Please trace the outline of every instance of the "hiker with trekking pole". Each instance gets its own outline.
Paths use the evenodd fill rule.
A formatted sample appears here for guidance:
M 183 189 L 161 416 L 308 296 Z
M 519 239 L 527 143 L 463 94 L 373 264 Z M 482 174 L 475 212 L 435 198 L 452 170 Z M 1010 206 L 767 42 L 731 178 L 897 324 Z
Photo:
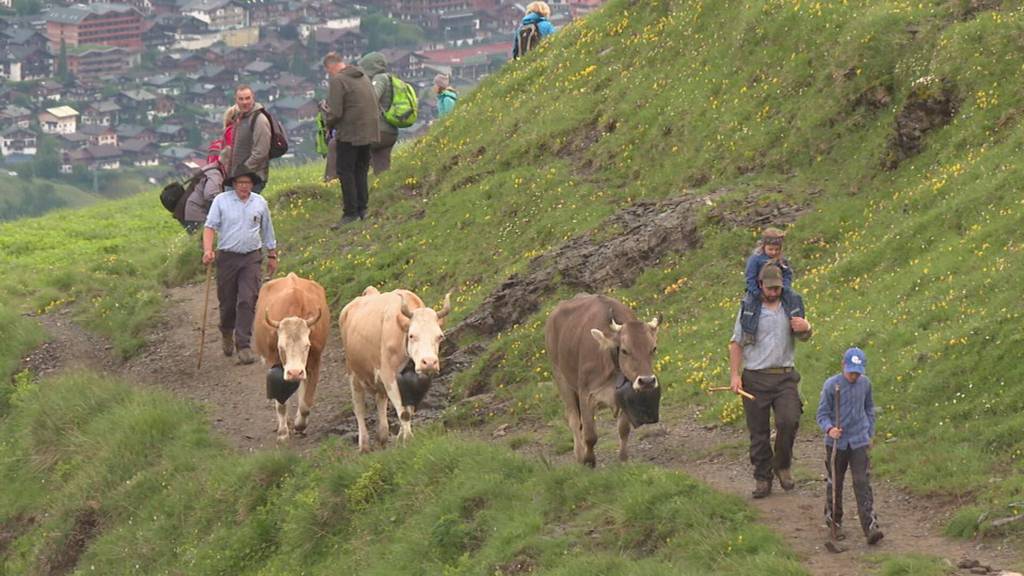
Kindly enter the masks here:
M 870 379 L 865 375 L 867 359 L 862 349 L 850 348 L 843 354 L 842 372 L 827 379 L 824 383 L 816 416 L 817 423 L 825 434 L 826 462 L 828 477 L 826 488 L 825 519 L 832 538 L 826 546 L 830 551 L 839 552 L 843 550 L 838 541 L 844 539 L 842 528 L 843 511 L 842 500 L 843 483 L 847 469 L 852 470 L 854 490 L 860 523 L 868 545 L 874 545 L 883 538 L 873 507 L 873 495 L 870 483 L 870 469 L 869 452 L 875 432 L 875 413 Z

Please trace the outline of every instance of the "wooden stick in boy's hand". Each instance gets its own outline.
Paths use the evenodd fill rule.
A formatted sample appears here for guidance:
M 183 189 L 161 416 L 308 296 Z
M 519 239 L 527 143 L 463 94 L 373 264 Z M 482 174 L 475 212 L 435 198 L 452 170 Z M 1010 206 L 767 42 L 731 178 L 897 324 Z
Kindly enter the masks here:
M 740 389 L 736 391 L 736 393 L 753 401 L 756 397 L 755 396 L 745 391 L 745 390 Z M 731 387 L 725 386 L 720 387 L 711 387 L 707 389 L 709 392 L 724 391 L 731 391 Z

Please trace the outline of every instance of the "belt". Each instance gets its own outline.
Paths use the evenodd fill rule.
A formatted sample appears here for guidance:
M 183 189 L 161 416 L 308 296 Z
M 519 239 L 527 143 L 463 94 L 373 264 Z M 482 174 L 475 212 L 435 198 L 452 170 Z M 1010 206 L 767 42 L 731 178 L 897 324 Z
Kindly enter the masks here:
M 769 374 L 786 374 L 790 373 L 794 371 L 794 367 L 772 367 L 768 368 L 764 368 L 750 371 L 755 372 Z

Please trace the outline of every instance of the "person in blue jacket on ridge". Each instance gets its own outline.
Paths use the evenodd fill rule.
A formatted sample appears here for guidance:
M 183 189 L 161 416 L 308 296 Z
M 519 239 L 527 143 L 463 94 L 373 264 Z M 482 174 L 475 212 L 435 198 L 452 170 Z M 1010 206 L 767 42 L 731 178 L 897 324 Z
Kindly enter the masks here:
M 525 15 L 516 31 L 514 38 L 513 58 L 517 59 L 535 47 L 540 40 L 556 32 L 556 28 L 548 19 L 552 11 L 547 3 L 542 1 L 535 1 L 527 5 Z

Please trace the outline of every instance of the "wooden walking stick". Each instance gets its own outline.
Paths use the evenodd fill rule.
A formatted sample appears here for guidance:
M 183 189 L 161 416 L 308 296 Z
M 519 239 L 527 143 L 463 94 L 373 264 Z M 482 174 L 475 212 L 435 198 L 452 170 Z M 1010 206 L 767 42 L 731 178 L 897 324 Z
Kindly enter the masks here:
M 207 319 L 208 304 L 212 274 L 212 262 L 206 266 L 206 273 L 205 292 L 203 310 L 202 314 L 201 329 L 199 344 L 197 368 L 197 372 L 201 369 Z
M 736 395 L 737 394 L 751 400 L 755 400 L 756 397 L 742 389 L 736 391 Z M 731 387 L 722 386 L 720 387 L 710 387 L 707 389 L 709 392 L 722 391 L 731 391 Z
M 832 492 L 832 506 L 830 518 L 830 540 L 825 543 L 825 548 L 833 553 L 841 553 L 847 549 L 839 543 L 838 534 L 838 528 L 835 519 L 837 504 L 837 495 L 839 490 L 836 481 L 836 464 L 838 445 L 838 439 L 833 439 L 832 449 L 830 457 Z M 836 384 L 834 395 L 835 417 L 834 426 L 841 430 L 840 423 L 840 385 Z

